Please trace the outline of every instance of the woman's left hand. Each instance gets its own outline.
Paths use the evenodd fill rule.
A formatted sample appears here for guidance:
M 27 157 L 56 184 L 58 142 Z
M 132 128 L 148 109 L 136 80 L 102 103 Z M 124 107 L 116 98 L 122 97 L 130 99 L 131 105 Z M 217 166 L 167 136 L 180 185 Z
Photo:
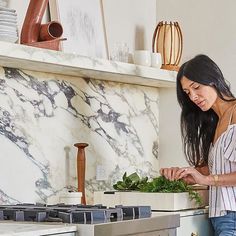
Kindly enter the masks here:
M 177 178 L 175 179 L 186 179 L 190 176 L 192 177 L 195 183 L 203 185 L 208 185 L 207 182 L 207 176 L 203 175 L 198 171 L 195 168 L 191 167 L 183 167 L 185 168 L 180 168 L 176 173 L 175 177 Z

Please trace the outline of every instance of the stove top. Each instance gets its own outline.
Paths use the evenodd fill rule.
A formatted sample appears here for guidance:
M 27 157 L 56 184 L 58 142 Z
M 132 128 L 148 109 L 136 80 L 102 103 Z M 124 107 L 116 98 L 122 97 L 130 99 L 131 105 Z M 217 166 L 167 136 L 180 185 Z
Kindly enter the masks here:
M 0 205 L 0 230 L 7 222 L 10 226 L 14 222 L 17 224 L 33 224 L 56 225 L 54 226 L 63 225 L 67 226 L 69 225 L 75 227 L 76 232 L 69 235 L 94 236 L 100 236 L 108 235 L 110 236 L 139 235 L 151 236 L 156 235 L 165 236 L 163 235 L 176 236 L 176 228 L 179 227 L 180 222 L 180 218 L 179 214 L 158 214 L 152 217 L 151 206 L 128 206 L 120 205 L 113 207 L 108 207 L 102 204 L 92 205 L 72 205 L 58 204 L 54 205 L 32 204 L 18 204 L 16 205 Z
M 113 207 L 108 207 L 101 204 L 93 205 L 72 205 L 58 204 L 54 205 L 32 204 L 18 204 L 16 205 L 0 205 L 0 220 L 28 221 L 41 222 L 60 222 L 64 223 L 85 224 L 95 224 L 128 220 L 147 218 L 151 217 L 151 206 L 125 206 L 121 205 Z

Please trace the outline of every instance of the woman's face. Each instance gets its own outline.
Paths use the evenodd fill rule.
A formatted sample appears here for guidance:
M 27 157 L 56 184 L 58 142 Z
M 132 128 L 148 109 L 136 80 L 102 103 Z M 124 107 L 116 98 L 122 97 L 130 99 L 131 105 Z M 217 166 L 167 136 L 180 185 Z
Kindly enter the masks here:
M 183 76 L 180 82 L 183 90 L 189 97 L 191 101 L 197 105 L 202 111 L 206 111 L 210 109 L 216 101 L 217 97 L 217 93 L 216 93 L 215 89 L 210 86 L 204 85 L 190 80 L 184 76 Z

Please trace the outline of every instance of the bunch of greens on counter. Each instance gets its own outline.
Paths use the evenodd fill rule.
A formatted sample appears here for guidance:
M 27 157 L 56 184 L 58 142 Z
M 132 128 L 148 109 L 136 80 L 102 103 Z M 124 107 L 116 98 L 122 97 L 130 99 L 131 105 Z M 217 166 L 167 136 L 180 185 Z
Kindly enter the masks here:
M 129 190 L 145 192 L 154 192 L 167 193 L 171 193 L 188 192 L 191 200 L 195 200 L 195 201 L 198 205 L 202 205 L 202 200 L 198 192 L 194 191 L 192 187 L 193 186 L 188 185 L 182 180 L 177 180 L 171 181 L 167 179 L 163 176 L 161 176 L 151 179 L 153 180 L 148 181 L 148 177 L 140 178 L 138 174 L 135 172 L 127 176 L 127 173 L 125 172 L 122 178 L 122 181 L 117 181 L 117 183 L 113 185 L 114 189 L 124 191 Z

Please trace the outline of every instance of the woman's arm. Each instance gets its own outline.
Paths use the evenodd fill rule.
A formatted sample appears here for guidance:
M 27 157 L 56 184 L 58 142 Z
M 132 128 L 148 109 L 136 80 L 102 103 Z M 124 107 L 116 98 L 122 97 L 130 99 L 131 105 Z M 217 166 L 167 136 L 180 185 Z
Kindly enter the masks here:
M 170 180 L 174 180 L 179 179 L 179 170 L 182 170 L 190 167 L 178 168 L 180 167 L 171 167 L 169 168 L 161 168 L 160 170 L 160 174 L 164 176 L 168 179 Z M 195 169 L 203 175 L 209 175 L 209 170 L 208 166 L 203 166 L 201 167 L 196 167 Z M 182 178 L 187 184 L 196 184 L 196 182 L 192 176 L 191 175 L 187 175 Z
M 186 167 L 188 168 L 181 168 L 176 172 L 177 179 L 184 179 L 189 177 L 187 176 L 191 176 L 193 179 L 195 183 L 203 185 L 214 186 L 236 186 L 236 172 L 228 173 L 229 174 L 210 175 L 205 175 L 201 173 L 196 169 L 191 167 Z
M 236 186 L 236 172 L 232 172 L 232 173 L 225 174 L 213 175 L 209 175 L 208 178 L 208 185 L 215 186 Z

